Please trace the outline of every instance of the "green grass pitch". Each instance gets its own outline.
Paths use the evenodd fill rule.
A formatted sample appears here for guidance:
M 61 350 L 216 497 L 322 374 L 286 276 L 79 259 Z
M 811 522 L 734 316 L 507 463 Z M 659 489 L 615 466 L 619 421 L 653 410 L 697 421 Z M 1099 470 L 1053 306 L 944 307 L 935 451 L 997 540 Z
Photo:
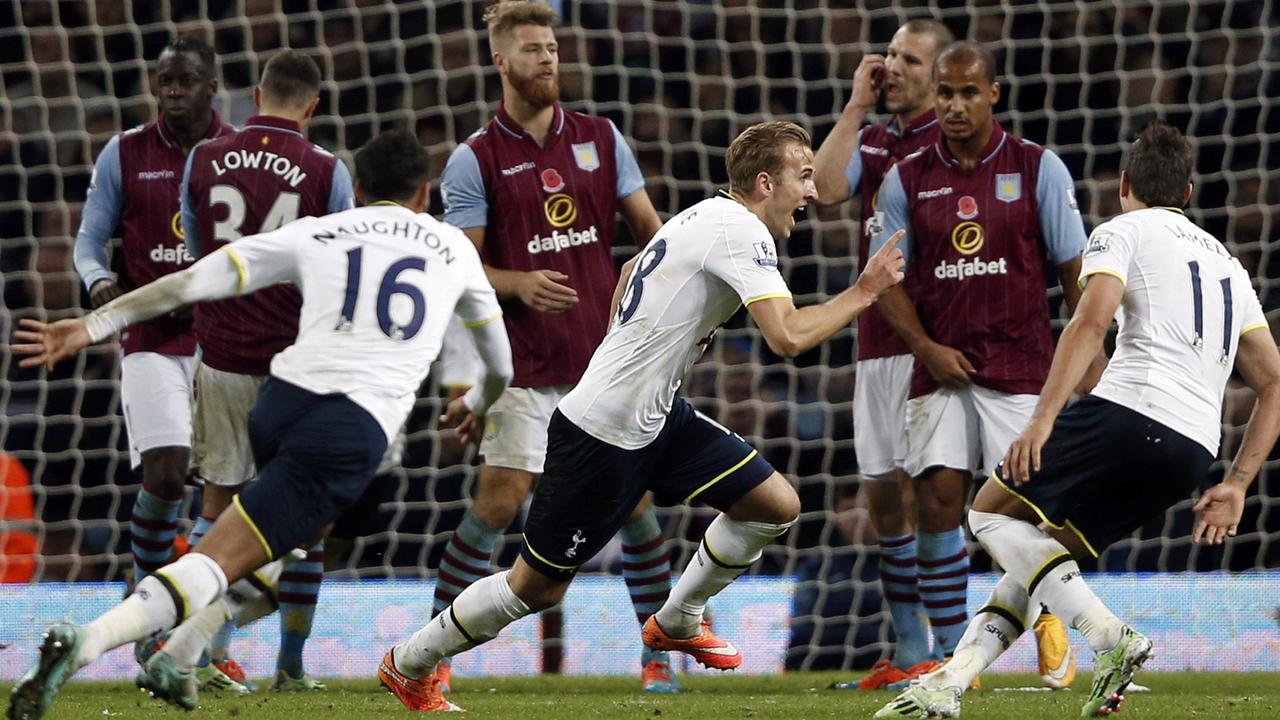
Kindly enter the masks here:
M 868 693 L 826 690 L 829 683 L 852 675 L 832 673 L 792 673 L 775 676 L 702 676 L 682 678 L 687 691 L 679 696 L 646 696 L 638 691 L 638 678 L 543 677 L 510 679 L 458 678 L 452 699 L 468 711 L 471 718 L 602 720 L 630 718 L 709 720 L 713 718 L 785 718 L 789 720 L 867 718 L 894 695 L 887 692 Z M 421 717 L 404 709 L 373 681 L 331 681 L 327 692 L 302 695 L 262 692 L 244 699 L 204 694 L 201 707 L 191 714 L 157 703 L 126 683 L 73 683 L 62 692 L 48 718 L 52 720 L 130 718 L 234 718 L 238 720 L 305 720 Z M 1130 695 L 1122 708 L 1121 718 L 1161 720 L 1280 720 L 1280 673 L 1148 673 L 1138 676 L 1153 692 Z M 984 691 L 965 695 L 963 717 L 996 720 L 1077 718 L 1091 677 L 1085 672 L 1070 691 L 1048 692 L 1000 691 L 1004 688 L 1039 686 L 1038 678 L 1028 675 L 984 675 Z

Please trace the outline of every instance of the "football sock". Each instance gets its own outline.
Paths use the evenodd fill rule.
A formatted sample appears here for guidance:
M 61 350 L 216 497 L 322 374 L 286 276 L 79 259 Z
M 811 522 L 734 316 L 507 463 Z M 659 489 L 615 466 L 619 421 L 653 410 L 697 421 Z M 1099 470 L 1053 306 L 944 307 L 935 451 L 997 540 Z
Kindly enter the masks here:
M 900 536 L 883 536 L 879 538 L 881 549 L 879 571 L 884 597 L 889 606 L 897 643 L 894 653 L 894 665 L 905 669 L 930 658 L 929 633 L 924 607 L 918 592 L 917 563 L 917 542 L 914 533 Z
M 208 648 L 212 659 L 219 662 L 226 659 L 229 654 L 229 647 L 234 624 L 228 623 L 216 633 L 210 641 Z M 195 548 L 212 527 L 217 518 L 209 518 L 202 514 L 196 520 L 189 537 L 190 547 Z M 210 658 L 202 658 L 201 665 L 207 665 Z
M 296 678 L 303 676 L 303 649 L 311 631 L 324 569 L 324 544 L 322 540 L 307 551 L 305 560 L 289 563 L 280 576 L 278 596 L 280 607 L 280 647 L 277 662 L 277 668 Z
M 963 691 L 968 689 L 972 681 L 1004 652 L 1034 621 L 1040 610 L 1038 604 L 1032 604 L 1024 588 L 1006 573 L 997 584 L 987 602 L 972 618 L 956 647 L 952 659 L 939 669 L 924 676 L 921 681 L 927 689 L 936 690 L 948 687 L 958 687 Z
M 666 600 L 670 593 L 671 577 L 670 561 L 663 536 L 652 507 L 640 516 L 629 521 L 621 528 L 622 552 L 622 570 L 638 622 L 642 625 Z
M 198 664 L 206 648 L 216 634 L 234 619 L 236 627 L 242 627 L 272 612 L 276 606 L 270 589 L 277 581 L 284 563 L 284 559 L 277 559 L 255 572 L 251 578 L 242 579 L 232 584 L 224 595 L 174 629 L 166 641 L 162 651 L 174 658 L 180 668 L 189 668 Z
M 503 529 L 490 527 L 469 508 L 446 545 L 439 566 L 433 601 L 432 616 L 438 615 L 454 602 L 463 589 L 489 574 L 491 556 L 495 545 Z
M 749 568 L 760 558 L 763 548 L 787 531 L 794 523 L 777 524 L 734 520 L 722 512 L 709 526 L 697 551 L 677 582 L 665 604 L 655 614 L 656 620 L 665 632 L 673 637 L 684 638 L 698 635 L 707 601 Z
M 201 515 L 197 517 L 189 536 L 189 541 L 190 547 L 194 548 L 202 539 L 212 526 L 216 519 L 211 519 Z
M 968 576 L 970 564 L 963 529 L 958 527 L 953 530 L 936 533 L 918 532 L 918 590 L 935 639 L 935 654 L 950 657 L 965 629 Z
M 108 650 L 170 628 L 208 605 L 223 594 L 228 586 L 222 569 L 210 557 L 192 551 L 139 582 L 132 594 L 117 606 L 82 628 L 83 640 L 77 654 L 78 667 L 91 662 Z
M 177 518 L 182 501 L 181 495 L 175 499 L 165 499 L 153 494 L 144 488 L 137 495 L 130 520 L 130 545 L 134 560 L 134 578 L 136 582 L 168 563 L 171 558 L 178 525 Z
M 454 602 L 405 642 L 393 647 L 393 663 L 405 676 L 418 677 L 433 671 L 441 660 L 481 644 L 495 637 L 506 626 L 530 614 L 531 610 L 513 591 L 508 582 L 508 570 L 478 580 L 462 591 Z
M 1043 604 L 1053 613 L 1083 633 L 1094 650 L 1110 650 L 1119 639 L 1122 622 L 1105 608 L 1083 579 L 1077 564 L 1063 545 L 1030 523 L 998 514 L 970 510 L 970 527 L 978 539 L 996 561 L 1025 588 L 1034 602 Z

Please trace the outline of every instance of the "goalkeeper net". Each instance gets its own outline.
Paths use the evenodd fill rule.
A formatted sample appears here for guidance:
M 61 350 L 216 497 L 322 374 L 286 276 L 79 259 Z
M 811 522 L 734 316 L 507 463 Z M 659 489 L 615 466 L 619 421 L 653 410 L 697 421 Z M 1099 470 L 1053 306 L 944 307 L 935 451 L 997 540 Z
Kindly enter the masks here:
M 992 44 L 1004 93 L 997 110 L 1007 129 L 1058 151 L 1075 178 L 1082 211 L 1090 227 L 1118 212 L 1117 187 L 1122 146 L 1150 117 L 1162 116 L 1188 133 L 1199 156 L 1192 218 L 1225 242 L 1253 274 L 1266 310 L 1275 311 L 1280 263 L 1273 262 L 1280 121 L 1270 98 L 1280 95 L 1280 24 L 1273 1 L 1103 3 L 1091 0 L 937 2 L 910 12 L 888 2 L 564 2 L 558 2 L 562 94 L 568 107 L 610 117 L 633 143 L 653 201 L 664 217 L 709 195 L 722 182 L 724 150 L 738 130 L 763 119 L 788 118 L 810 127 L 821 143 L 847 98 L 854 68 L 864 52 L 882 52 L 902 21 L 932 14 L 962 36 Z M 161 48 L 176 34 L 198 35 L 216 47 L 220 66 L 219 112 L 237 124 L 252 114 L 252 86 L 271 50 L 286 46 L 307 50 L 318 60 L 327 79 L 310 138 L 345 158 L 381 128 L 409 125 L 431 151 L 435 178 L 455 144 L 487 121 L 500 93 L 483 30 L 481 2 L 378 2 L 330 0 L 240 0 L 72 2 L 34 1 L 0 5 L 0 260 L 4 298 L 0 327 L 6 338 L 19 317 L 55 319 L 78 314 L 87 302 L 72 265 L 72 242 L 95 156 L 111 135 L 154 116 L 150 70 Z M 851 329 L 792 363 L 773 357 L 754 328 L 740 317 L 731 322 L 688 377 L 684 390 L 700 410 L 743 435 L 799 487 L 804 509 L 799 525 L 752 572 L 797 578 L 788 666 L 811 668 L 870 664 L 888 647 L 888 625 L 876 576 L 877 550 L 857 489 L 851 413 L 856 339 Z M 117 579 L 128 565 L 127 519 L 140 480 L 129 468 L 119 402 L 117 348 L 104 344 L 51 373 L 21 369 L 7 350 L 0 354 L 3 449 L 30 475 L 29 487 L 8 474 L 0 537 L 34 536 L 40 546 L 30 576 L 40 581 Z M 403 468 L 377 480 L 360 536 L 333 574 L 346 577 L 426 577 L 464 509 L 475 477 L 472 454 L 433 426 L 441 408 L 439 388 L 426 386 L 409 425 Z M 1189 499 L 1103 555 L 1096 566 L 1107 571 L 1243 570 L 1280 564 L 1280 491 L 1270 462 L 1249 497 L 1239 535 L 1218 548 L 1191 546 Z M 848 286 L 856 269 L 857 203 L 810 211 L 783 249 L 781 264 L 800 304 L 818 302 Z M 687 561 L 712 513 L 679 507 L 660 512 L 677 569 Z M 1233 382 L 1223 416 L 1223 459 L 1237 448 L 1253 397 Z M 519 543 L 518 525 L 507 536 L 497 562 L 509 563 Z M 606 553 L 596 567 L 610 570 L 618 561 Z M 33 513 L 20 510 L 29 492 Z

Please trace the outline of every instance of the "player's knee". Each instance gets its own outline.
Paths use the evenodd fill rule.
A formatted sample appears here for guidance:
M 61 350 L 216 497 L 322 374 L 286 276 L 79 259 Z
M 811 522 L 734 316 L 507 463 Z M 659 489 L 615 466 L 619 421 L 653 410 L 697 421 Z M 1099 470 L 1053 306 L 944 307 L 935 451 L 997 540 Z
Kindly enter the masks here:
M 770 504 L 763 509 L 763 516 L 758 521 L 783 526 L 789 526 L 797 522 L 801 509 L 801 504 L 798 495 L 788 483 L 784 491 L 776 493 Z
M 142 456 L 143 482 L 144 488 L 154 495 L 168 499 L 182 498 L 187 473 L 190 454 L 188 448 L 172 447 L 164 447 L 145 451 Z

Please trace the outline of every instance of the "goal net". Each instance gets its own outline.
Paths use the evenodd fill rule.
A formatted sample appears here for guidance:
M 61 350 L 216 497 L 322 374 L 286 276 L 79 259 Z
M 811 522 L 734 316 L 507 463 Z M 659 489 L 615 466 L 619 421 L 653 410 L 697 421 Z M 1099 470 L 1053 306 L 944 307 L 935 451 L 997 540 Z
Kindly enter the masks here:
M 759 120 L 787 117 L 811 128 L 821 143 L 848 97 L 851 77 L 863 52 L 884 52 L 891 35 L 906 19 L 933 15 L 962 36 L 986 42 L 996 51 L 1003 97 L 996 109 L 1005 128 L 1057 151 L 1074 175 L 1081 209 L 1090 228 L 1116 213 L 1121 149 L 1150 117 L 1165 117 L 1190 135 L 1198 156 L 1191 216 L 1230 247 L 1252 273 L 1266 310 L 1277 308 L 1275 247 L 1280 118 L 1271 99 L 1280 95 L 1280 20 L 1271 0 L 1134 2 L 1076 0 L 934 2 L 920 10 L 885 1 L 672 2 L 633 0 L 606 3 L 561 1 L 561 89 L 566 106 L 612 118 L 635 148 L 652 200 L 665 217 L 707 196 L 725 182 L 724 149 L 739 130 Z M 32 1 L 0 4 L 0 264 L 4 295 L 0 331 L 8 338 L 19 317 L 55 319 L 77 315 L 88 302 L 72 264 L 72 242 L 96 154 L 113 134 L 154 117 L 151 70 L 158 52 L 176 34 L 195 34 L 214 45 L 220 62 L 220 91 L 215 108 L 235 124 L 252 115 L 252 87 L 271 51 L 288 45 L 312 53 L 326 77 L 321 104 L 308 134 L 344 159 L 381 128 L 411 126 L 431 152 L 435 178 L 455 145 L 490 118 L 500 92 L 476 2 L 380 2 L 360 0 L 232 0 L 76 2 Z M 744 436 L 797 485 L 804 505 L 800 522 L 751 572 L 795 579 L 787 667 L 810 669 L 869 665 L 889 648 L 889 628 L 876 574 L 878 554 L 858 489 L 852 411 L 856 338 L 852 328 L 792 363 L 772 355 L 756 329 L 741 315 L 729 323 L 687 379 L 683 390 L 700 410 Z M 0 557 L 0 575 L 29 560 L 34 581 L 118 580 L 129 565 L 127 519 L 141 478 L 129 470 L 119 396 L 117 346 L 102 344 L 52 372 L 20 369 L 5 343 L 0 354 L 3 451 L 22 465 L 8 474 L 0 543 L 25 533 L 39 543 L 34 558 L 13 550 Z M 403 467 L 377 481 L 359 536 L 330 576 L 350 578 L 428 578 L 465 507 L 475 479 L 474 455 L 434 427 L 442 405 L 434 378 L 425 387 L 409 424 Z M 1192 546 L 1190 499 L 1103 554 L 1097 570 L 1167 572 L 1272 568 L 1280 564 L 1280 491 L 1270 461 L 1249 496 L 1239 535 L 1220 547 Z M 818 302 L 849 286 L 855 272 L 858 204 L 810 210 L 780 249 L 780 264 L 800 304 Z M 660 510 L 675 568 L 684 566 L 713 513 L 700 507 Z M 1223 459 L 1235 452 L 1253 401 L 1248 389 L 1233 381 L 1223 416 Z M 521 538 L 516 524 L 495 556 L 499 565 L 511 562 Z M 618 556 L 607 552 L 593 568 L 616 572 Z M 620 262 L 633 250 L 624 239 L 616 251 Z M 975 571 L 990 567 L 978 551 Z M 1059 292 L 1050 301 L 1061 318 Z

